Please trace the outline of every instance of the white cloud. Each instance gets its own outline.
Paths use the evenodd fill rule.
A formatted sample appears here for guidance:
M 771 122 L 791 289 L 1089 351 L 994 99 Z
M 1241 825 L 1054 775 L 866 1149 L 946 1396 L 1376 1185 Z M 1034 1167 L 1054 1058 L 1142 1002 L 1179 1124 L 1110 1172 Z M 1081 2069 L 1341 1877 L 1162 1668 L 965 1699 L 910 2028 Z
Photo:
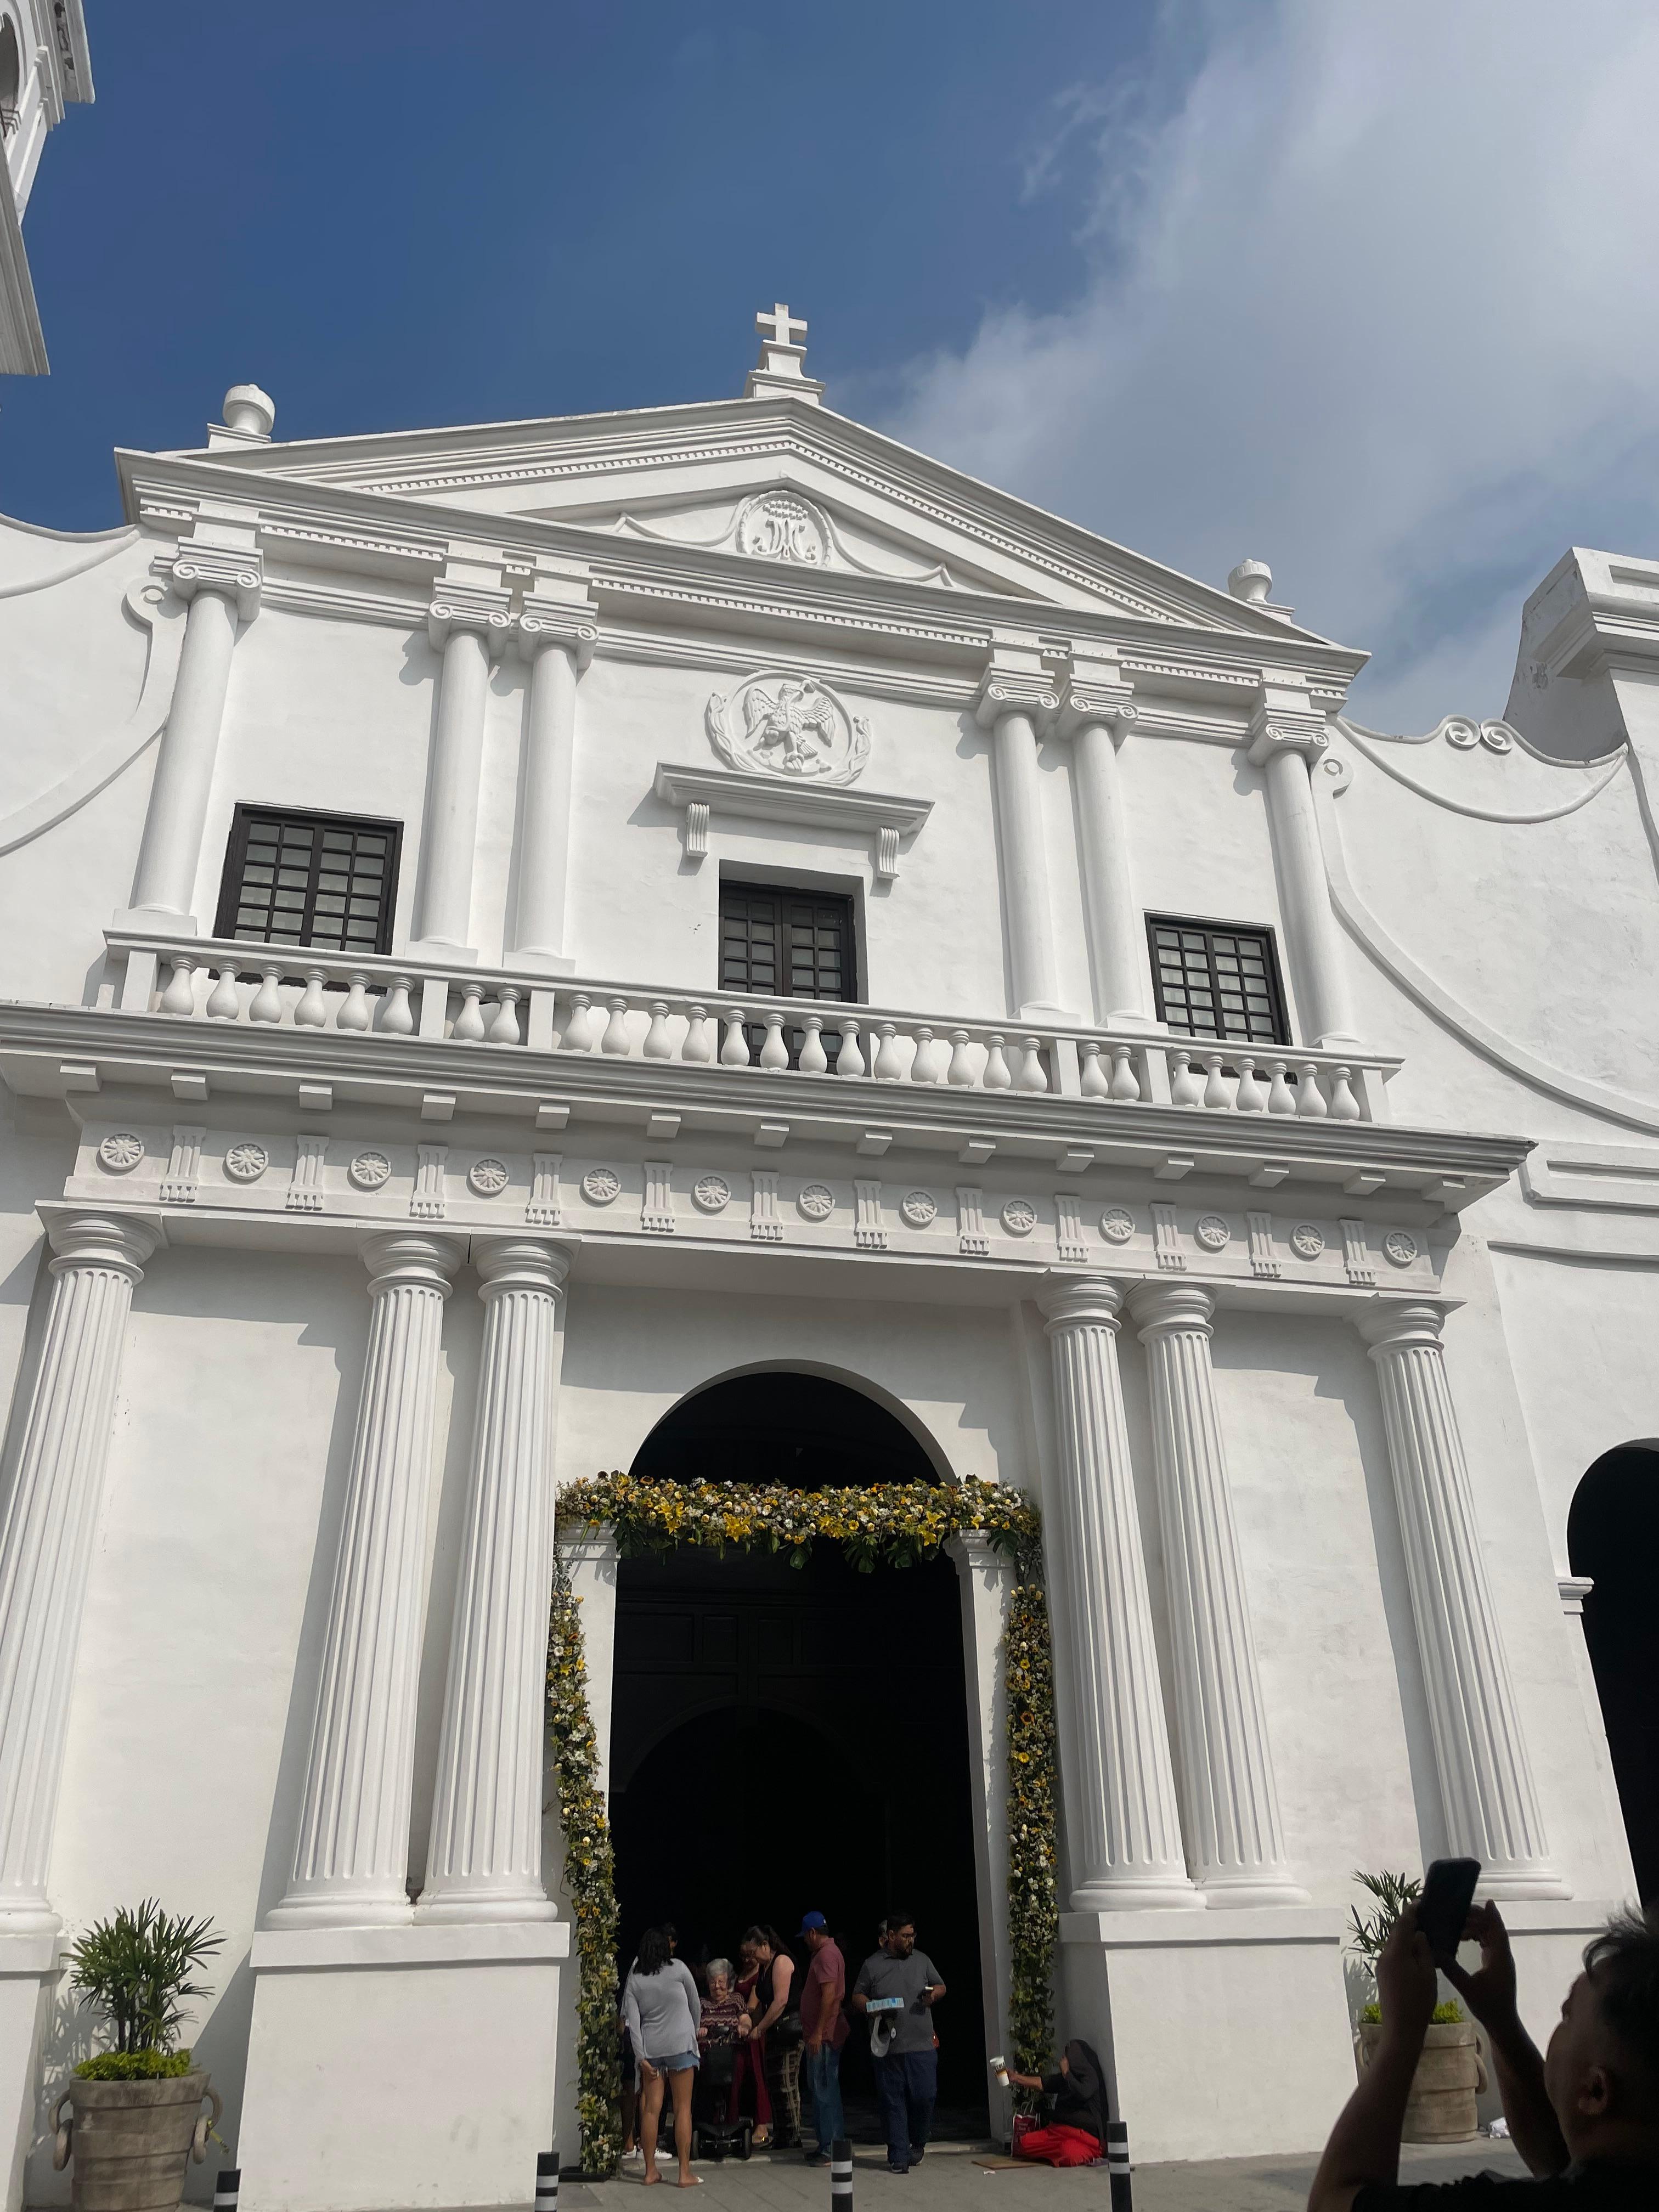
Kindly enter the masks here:
M 1444 711 L 1500 712 L 1507 694 L 1521 599 L 1571 541 L 1659 550 L 1659 12 L 1635 0 L 1253 0 L 1252 5 L 1166 8 L 1152 59 L 1139 81 L 1066 88 L 1032 131 L 1024 185 L 1066 212 L 1063 185 L 1086 147 L 1093 167 L 1084 205 L 1071 207 L 1091 274 L 1063 312 L 990 313 L 964 353 L 914 362 L 886 428 L 914 444 L 1179 568 L 1218 581 L 1246 553 L 1272 562 L 1275 589 L 1315 629 L 1376 653 L 1355 704 L 1372 723 L 1426 727 Z

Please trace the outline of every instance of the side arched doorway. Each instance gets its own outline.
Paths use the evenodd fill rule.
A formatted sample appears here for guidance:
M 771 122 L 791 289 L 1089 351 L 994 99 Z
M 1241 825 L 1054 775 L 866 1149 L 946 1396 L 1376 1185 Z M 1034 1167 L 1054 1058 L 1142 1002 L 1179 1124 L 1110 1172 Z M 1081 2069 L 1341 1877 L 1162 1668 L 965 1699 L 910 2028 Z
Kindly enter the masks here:
M 1574 1574 L 1592 1579 L 1593 1587 L 1584 1601 L 1583 1625 L 1640 1896 L 1645 1904 L 1659 1900 L 1659 1700 L 1653 1687 L 1659 1680 L 1659 1607 L 1654 1601 L 1654 1581 L 1659 1568 L 1659 1443 L 1634 1443 L 1606 1453 L 1588 1469 L 1575 1494 L 1568 1524 L 1569 1555 Z
M 818 1545 L 801 1568 L 780 1555 L 690 1549 L 623 1559 L 617 1575 L 610 1775 L 623 1963 L 643 1926 L 670 1919 L 689 1962 L 734 1952 L 747 1923 L 771 1923 L 792 1940 L 806 1910 L 823 1910 L 848 1958 L 849 1980 L 873 1944 L 876 1923 L 895 1905 L 915 1915 L 919 1944 L 935 1960 L 950 1992 L 941 2008 L 939 2132 L 982 2135 L 988 2124 L 980 1940 L 962 1607 L 956 1567 L 946 1557 L 860 1573 L 831 1545 Z M 924 1448 L 893 1413 L 845 1384 L 804 1372 L 765 1371 L 729 1379 L 681 1402 L 644 1443 L 631 1471 L 659 1480 L 728 1480 L 809 1489 L 940 1479 Z M 842 2059 L 850 2126 L 860 2136 L 879 2137 L 861 2026 Z

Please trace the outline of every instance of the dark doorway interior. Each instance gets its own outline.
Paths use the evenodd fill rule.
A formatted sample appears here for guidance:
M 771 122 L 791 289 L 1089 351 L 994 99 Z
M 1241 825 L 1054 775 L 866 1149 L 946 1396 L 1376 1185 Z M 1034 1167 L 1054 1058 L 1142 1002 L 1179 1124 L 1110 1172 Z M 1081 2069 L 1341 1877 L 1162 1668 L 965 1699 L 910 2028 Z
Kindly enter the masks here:
M 974 1838 L 960 1600 L 956 1569 L 946 1558 L 860 1574 L 834 1545 L 820 1545 L 800 1569 L 781 1555 L 684 1550 L 623 1560 L 618 1581 L 611 1779 L 624 1965 L 643 1926 L 672 1919 L 688 1962 L 734 1954 L 745 1925 L 769 1922 L 793 1941 L 805 1910 L 824 1911 L 854 1972 L 890 1907 L 908 1910 L 950 1991 L 940 2008 L 940 2132 L 983 2136 L 988 2124 Z M 821 1377 L 765 1374 L 721 1385 L 679 1407 L 641 1450 L 635 1472 L 822 1486 L 937 1477 L 914 1437 L 874 1402 Z M 860 2136 L 878 2137 L 864 2030 L 856 2027 L 842 2061 L 850 2124 Z
M 1578 1486 L 1568 1522 L 1569 1553 L 1574 1574 L 1593 1578 L 1595 1586 L 1584 1601 L 1584 1633 L 1597 1686 L 1640 1897 L 1645 1905 L 1659 1899 L 1659 1700 L 1653 1690 L 1659 1675 L 1659 1611 L 1653 1596 L 1654 1575 L 1659 1562 L 1659 1448 L 1632 1444 L 1608 1452 L 1593 1464 Z

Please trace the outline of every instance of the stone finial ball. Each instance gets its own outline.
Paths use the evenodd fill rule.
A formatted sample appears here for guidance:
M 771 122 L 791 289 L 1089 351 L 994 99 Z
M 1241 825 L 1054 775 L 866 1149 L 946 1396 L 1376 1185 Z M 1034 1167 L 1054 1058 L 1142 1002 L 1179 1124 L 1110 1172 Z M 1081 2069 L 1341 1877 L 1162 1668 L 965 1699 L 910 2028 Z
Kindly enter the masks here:
M 1272 570 L 1264 562 L 1247 558 L 1233 568 L 1227 578 L 1228 588 L 1232 596 L 1248 604 L 1260 605 L 1267 600 L 1273 584 Z
M 258 386 L 249 383 L 232 386 L 224 396 L 222 419 L 228 428 L 270 436 L 274 424 L 275 403 Z

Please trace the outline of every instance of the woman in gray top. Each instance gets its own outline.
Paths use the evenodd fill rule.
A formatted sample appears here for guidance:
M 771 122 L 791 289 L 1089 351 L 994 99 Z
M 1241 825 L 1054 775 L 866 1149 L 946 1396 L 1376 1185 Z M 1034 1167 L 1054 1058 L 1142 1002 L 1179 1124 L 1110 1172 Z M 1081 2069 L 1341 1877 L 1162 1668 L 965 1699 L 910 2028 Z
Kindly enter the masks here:
M 692 2136 L 691 2094 L 698 2058 L 698 2028 L 702 2010 L 701 1998 L 688 1967 L 672 1955 L 667 1935 L 659 1928 L 644 1933 L 623 1993 L 623 2011 L 639 2064 L 641 2081 L 641 2135 L 647 2185 L 657 2182 L 656 2148 L 665 2076 L 671 2084 L 675 2145 L 680 2187 L 696 2186 L 699 2179 L 690 2171 Z

